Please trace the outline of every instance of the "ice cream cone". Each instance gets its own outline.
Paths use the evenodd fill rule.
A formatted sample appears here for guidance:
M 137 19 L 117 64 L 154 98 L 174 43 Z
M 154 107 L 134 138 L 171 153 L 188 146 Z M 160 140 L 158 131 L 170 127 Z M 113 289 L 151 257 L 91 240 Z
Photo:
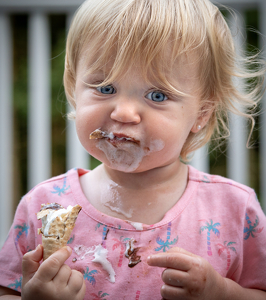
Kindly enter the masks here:
M 66 246 L 69 239 L 72 231 L 75 225 L 76 217 L 77 219 L 78 214 L 82 208 L 78 204 L 73 207 L 69 207 L 66 211 L 61 205 L 47 204 L 49 205 L 42 205 L 41 210 L 37 214 L 37 218 L 42 220 L 43 226 L 38 231 L 38 233 L 42 233 L 43 255 L 43 260 L 47 259 L 51 255 L 56 251 L 65 246 Z M 59 215 L 53 219 L 51 215 L 56 212 Z M 52 220 L 49 221 L 49 215 Z M 48 230 L 46 227 L 48 223 Z

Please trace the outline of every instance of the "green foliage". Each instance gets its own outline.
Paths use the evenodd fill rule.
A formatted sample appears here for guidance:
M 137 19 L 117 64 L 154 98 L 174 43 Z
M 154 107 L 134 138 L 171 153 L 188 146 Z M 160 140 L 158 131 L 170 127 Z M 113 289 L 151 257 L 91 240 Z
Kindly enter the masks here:
M 17 16 L 13 16 L 12 20 L 13 30 L 13 50 L 14 48 L 13 56 L 14 62 L 13 73 L 14 87 L 13 94 L 14 134 L 14 180 L 15 184 L 14 193 L 14 198 L 18 201 L 22 195 L 24 195 L 27 191 L 27 117 L 28 113 L 27 100 L 27 80 L 28 76 L 27 67 L 27 15 L 19 15 Z
M 63 83 L 64 64 L 65 54 L 65 42 L 66 38 L 65 19 L 65 15 L 53 15 L 50 17 L 51 31 L 52 51 L 51 68 L 51 92 L 52 100 L 51 104 L 52 126 L 52 175 L 55 176 L 64 173 L 66 170 L 66 117 L 65 119 L 66 111 L 66 100 L 64 92 Z

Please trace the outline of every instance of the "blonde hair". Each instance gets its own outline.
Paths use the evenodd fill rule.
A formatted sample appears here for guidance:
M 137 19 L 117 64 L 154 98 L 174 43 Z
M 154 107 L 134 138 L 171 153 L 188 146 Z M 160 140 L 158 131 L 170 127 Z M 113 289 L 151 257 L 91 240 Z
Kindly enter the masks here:
M 87 0 L 79 8 L 72 22 L 67 38 L 64 80 L 65 91 L 68 100 L 75 110 L 75 89 L 77 64 L 81 58 L 94 58 L 94 62 L 90 65 L 88 72 L 92 72 L 99 69 L 104 70 L 108 62 L 112 61 L 112 68 L 107 73 L 106 79 L 101 85 L 110 83 L 122 75 L 136 60 L 141 62 L 143 75 L 147 78 L 148 71 L 160 81 L 165 90 L 172 93 L 183 94 L 171 85 L 165 74 L 170 61 L 175 62 L 180 56 L 195 52 L 199 63 L 200 98 L 202 102 L 200 114 L 203 115 L 211 111 L 211 116 L 205 127 L 197 133 L 190 133 L 182 149 L 181 158 L 185 161 L 189 153 L 199 148 L 208 142 L 211 137 L 225 137 L 229 135 L 228 122 L 228 111 L 232 112 L 250 119 L 254 128 L 254 119 L 252 114 L 261 96 L 263 70 L 254 57 L 248 58 L 237 57 L 232 35 L 224 18 L 219 9 L 208 0 Z M 234 78 L 251 79 L 244 90 L 238 90 L 235 85 Z M 252 71 L 246 67 L 252 65 L 258 68 Z M 83 51 L 89 44 L 90 54 Z M 245 110 L 239 109 L 240 104 Z

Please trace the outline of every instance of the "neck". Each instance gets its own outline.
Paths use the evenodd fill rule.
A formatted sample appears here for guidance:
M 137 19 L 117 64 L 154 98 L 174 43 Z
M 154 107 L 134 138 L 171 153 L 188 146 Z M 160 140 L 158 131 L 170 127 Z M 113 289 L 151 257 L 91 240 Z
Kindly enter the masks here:
M 104 213 L 117 218 L 148 224 L 153 224 L 159 222 L 168 210 L 172 208 L 180 198 L 185 190 L 187 183 L 187 175 L 188 171 L 187 166 L 179 162 L 170 165 L 139 173 L 125 173 L 111 169 L 104 165 L 101 165 L 91 172 L 81 178 L 81 183 L 84 193 L 90 202 L 95 208 Z
M 120 186 L 126 189 L 135 190 L 144 190 L 149 189 L 150 191 L 155 190 L 165 185 L 170 188 L 172 184 L 178 185 L 179 180 L 185 177 L 187 180 L 187 166 L 179 161 L 166 166 L 160 167 L 150 170 L 144 172 L 132 173 L 126 173 L 111 169 L 105 165 L 101 165 L 101 171 L 104 177 L 111 180 Z

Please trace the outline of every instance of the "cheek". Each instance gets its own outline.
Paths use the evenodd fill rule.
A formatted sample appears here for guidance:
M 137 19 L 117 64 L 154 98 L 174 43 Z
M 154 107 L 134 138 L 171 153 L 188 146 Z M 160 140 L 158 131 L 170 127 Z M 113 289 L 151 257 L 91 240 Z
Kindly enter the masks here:
M 95 119 L 94 121 L 93 114 L 87 109 L 78 109 L 77 107 L 76 113 L 76 117 L 75 121 L 76 131 L 79 139 L 84 148 L 88 151 L 90 151 L 91 140 L 89 139 L 90 133 L 96 129 L 97 124 L 95 124 Z
M 89 136 L 90 133 L 96 129 L 102 126 L 103 126 L 104 117 L 103 110 L 100 106 L 95 106 L 97 105 L 91 106 L 78 106 L 77 104 L 76 113 L 76 126 L 77 132 L 84 132 Z
M 188 136 L 194 123 L 194 119 L 190 119 L 183 117 L 180 113 L 178 117 L 170 118 L 172 117 L 166 118 L 158 118 L 155 125 L 153 129 L 155 137 L 164 141 L 165 146 L 161 155 L 165 155 L 165 157 L 173 155 L 179 155 Z
M 194 123 L 193 121 L 183 117 L 180 115 L 177 117 L 172 117 L 160 118 L 156 119 L 155 125 L 153 129 L 154 132 L 157 137 L 162 139 L 164 140 L 166 144 L 176 143 L 180 143 L 185 142 L 186 139 L 189 134 Z

